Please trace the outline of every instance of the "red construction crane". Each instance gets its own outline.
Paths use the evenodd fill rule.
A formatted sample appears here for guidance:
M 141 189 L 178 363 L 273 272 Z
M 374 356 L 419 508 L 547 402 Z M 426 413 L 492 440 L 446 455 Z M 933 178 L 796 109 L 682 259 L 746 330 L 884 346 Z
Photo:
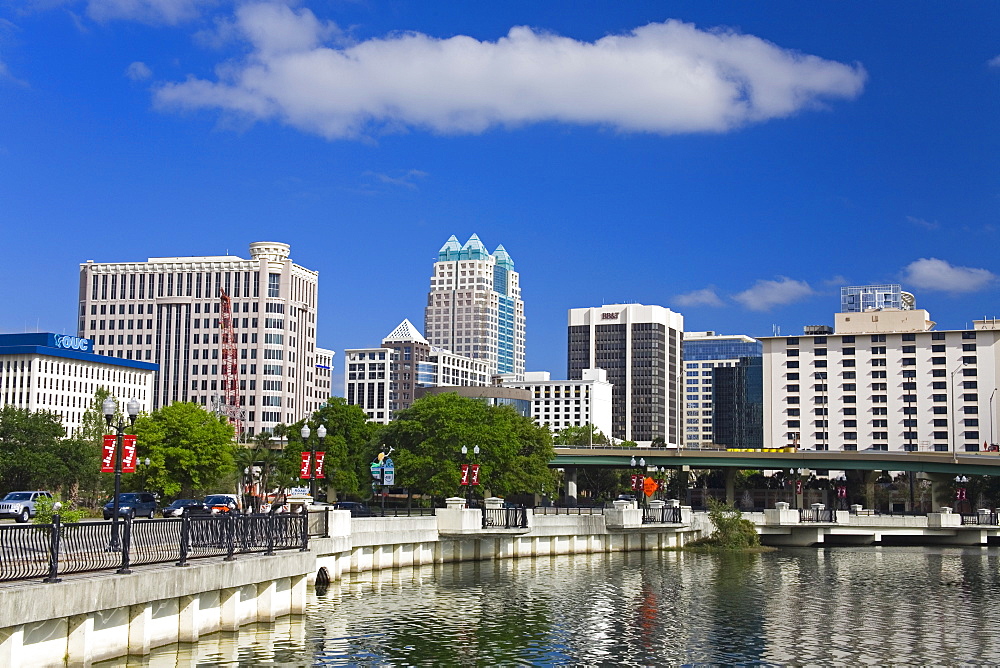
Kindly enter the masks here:
M 238 364 L 238 348 L 232 320 L 231 300 L 224 290 L 220 290 L 221 308 L 221 360 L 222 374 L 220 412 L 228 416 L 229 420 L 234 425 L 237 437 L 242 433 L 244 413 L 240 399 Z

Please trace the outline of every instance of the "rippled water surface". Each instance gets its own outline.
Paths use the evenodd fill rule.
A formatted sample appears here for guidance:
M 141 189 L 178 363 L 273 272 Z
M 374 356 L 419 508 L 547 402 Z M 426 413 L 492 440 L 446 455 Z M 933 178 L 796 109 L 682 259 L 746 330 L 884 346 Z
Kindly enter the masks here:
M 722 556 L 672 552 L 574 556 L 457 564 L 352 575 L 312 599 L 307 615 L 268 625 L 251 625 L 237 633 L 208 635 L 199 644 L 163 647 L 138 665 L 163 666 L 459 665 L 656 664 L 975 664 L 1000 662 L 1000 635 L 991 632 L 1000 599 L 1000 550 L 990 549 L 871 547 L 867 548 L 789 549 L 758 555 Z

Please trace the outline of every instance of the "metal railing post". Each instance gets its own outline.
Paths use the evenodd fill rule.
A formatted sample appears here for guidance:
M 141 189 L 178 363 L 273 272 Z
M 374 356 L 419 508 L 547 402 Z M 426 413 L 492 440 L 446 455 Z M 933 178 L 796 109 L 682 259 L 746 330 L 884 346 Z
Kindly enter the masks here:
M 180 538 L 179 555 L 179 559 L 176 565 L 182 567 L 188 566 L 187 560 L 190 550 L 191 521 L 187 507 L 182 512 L 182 522 Z
M 301 518 L 303 523 L 301 537 L 302 546 L 300 551 L 305 552 L 309 551 L 309 512 L 307 504 L 302 504 L 302 509 Z
M 124 528 L 121 546 L 122 557 L 121 566 L 116 572 L 119 574 L 130 574 L 130 554 L 132 534 L 134 521 L 130 514 L 124 521 Z
M 227 561 L 232 561 L 237 559 L 234 555 L 235 547 L 235 519 L 232 514 L 228 514 L 224 520 L 225 524 L 224 529 L 226 533 L 227 555 L 224 560 Z
M 58 560 L 60 544 L 61 522 L 59 514 L 54 514 L 52 520 L 50 539 L 50 548 L 49 571 L 49 576 L 42 581 L 46 583 L 56 583 L 62 581 L 58 577 Z
M 265 555 L 274 555 L 274 546 L 275 542 L 274 535 L 274 514 L 269 512 L 266 516 L 266 550 Z

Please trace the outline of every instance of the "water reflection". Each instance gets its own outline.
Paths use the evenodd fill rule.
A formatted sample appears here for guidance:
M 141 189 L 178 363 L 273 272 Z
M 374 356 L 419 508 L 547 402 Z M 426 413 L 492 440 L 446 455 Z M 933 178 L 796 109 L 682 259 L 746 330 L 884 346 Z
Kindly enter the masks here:
M 288 666 L 386 664 L 412 665 L 551 664 L 663 664 L 704 663 L 785 664 L 984 663 L 1000 661 L 1000 641 L 986 631 L 993 611 L 989 603 L 1000 594 L 997 549 L 872 547 L 868 548 L 786 549 L 769 554 L 724 556 L 669 552 L 574 556 L 453 564 L 349 575 L 313 599 L 306 616 L 205 637 L 200 643 L 159 649 L 144 660 L 109 662 L 100 665 L 188 666 Z

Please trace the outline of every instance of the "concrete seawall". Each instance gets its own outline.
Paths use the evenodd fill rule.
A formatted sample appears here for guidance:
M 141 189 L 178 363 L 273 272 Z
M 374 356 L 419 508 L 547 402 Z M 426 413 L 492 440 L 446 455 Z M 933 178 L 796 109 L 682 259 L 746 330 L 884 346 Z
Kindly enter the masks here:
M 525 528 L 483 528 L 481 511 L 461 508 L 438 509 L 435 516 L 352 518 L 347 511 L 327 511 L 329 536 L 311 539 L 309 552 L 287 551 L 270 556 L 243 556 L 230 563 L 217 558 L 194 560 L 186 568 L 169 565 L 138 567 L 129 576 L 105 572 L 64 577 L 62 582 L 25 581 L 0 585 L 0 639 L 0 666 L 86 666 L 93 662 L 128 655 L 145 655 L 154 647 L 177 642 L 195 642 L 204 634 L 238 629 L 242 624 L 273 621 L 280 616 L 303 613 L 308 599 L 307 583 L 317 580 L 338 580 L 346 573 L 463 561 L 677 548 L 698 537 L 706 526 L 684 508 L 680 525 L 642 525 L 642 511 L 628 508 L 592 515 L 533 515 L 529 509 Z

